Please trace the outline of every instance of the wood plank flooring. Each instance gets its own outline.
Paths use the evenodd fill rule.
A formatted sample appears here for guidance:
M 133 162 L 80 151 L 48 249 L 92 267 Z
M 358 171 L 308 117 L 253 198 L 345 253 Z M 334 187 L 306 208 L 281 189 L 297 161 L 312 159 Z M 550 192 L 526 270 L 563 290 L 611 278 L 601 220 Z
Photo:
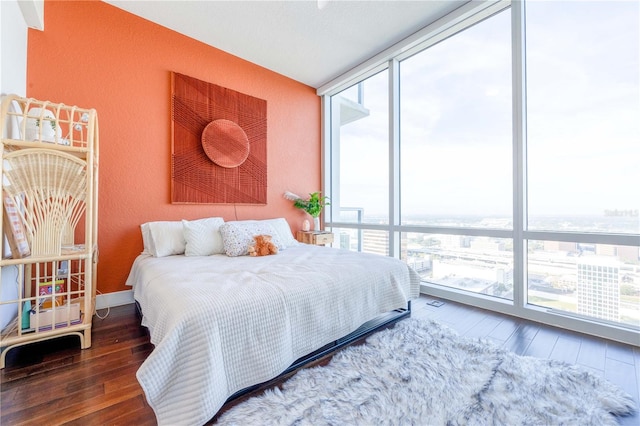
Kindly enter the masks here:
M 133 304 L 113 308 L 105 320 L 94 317 L 93 346 L 81 351 L 77 337 L 66 337 L 13 349 L 7 355 L 6 369 L 0 371 L 0 425 L 66 424 L 71 425 L 153 425 L 157 423 L 134 374 L 152 349 L 146 329 L 141 327 Z M 428 305 L 431 298 L 423 296 L 413 303 L 413 317 L 435 319 L 453 328 L 463 335 L 486 338 L 519 354 L 556 359 L 581 365 L 617 384 L 634 397 L 640 407 L 640 348 L 583 335 L 446 301 L 440 308 Z M 640 416 L 637 412 L 634 416 L 621 418 L 622 425 L 640 425 Z

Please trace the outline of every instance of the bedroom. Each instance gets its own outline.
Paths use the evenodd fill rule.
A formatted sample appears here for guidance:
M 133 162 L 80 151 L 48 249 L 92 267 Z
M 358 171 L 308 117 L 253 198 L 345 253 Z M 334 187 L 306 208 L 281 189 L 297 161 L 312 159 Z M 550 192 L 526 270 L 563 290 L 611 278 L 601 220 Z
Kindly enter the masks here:
M 99 290 L 106 295 L 98 299 L 107 306 L 131 301 L 131 295 L 124 286 L 132 261 L 141 249 L 139 225 L 150 220 L 208 217 L 216 214 L 231 220 L 285 216 L 293 226 L 300 224 L 303 218 L 281 195 L 285 189 L 305 191 L 322 187 L 320 128 L 321 103 L 314 89 L 133 16 L 102 3 L 89 3 L 77 8 L 62 4 L 46 5 L 45 32 L 29 31 L 30 42 L 22 54 L 28 57 L 23 89 L 8 90 L 39 98 L 51 99 L 97 108 L 100 118 L 101 146 Z M 269 103 L 269 203 L 267 208 L 220 206 L 190 206 L 169 204 L 170 153 L 168 124 L 168 71 L 180 71 L 266 99 Z M 6 78 L 5 45 L 7 38 L 3 32 L 3 92 Z M 296 110 L 295 120 L 291 119 L 291 108 Z M 6 7 L 3 3 L 3 31 L 5 15 Z

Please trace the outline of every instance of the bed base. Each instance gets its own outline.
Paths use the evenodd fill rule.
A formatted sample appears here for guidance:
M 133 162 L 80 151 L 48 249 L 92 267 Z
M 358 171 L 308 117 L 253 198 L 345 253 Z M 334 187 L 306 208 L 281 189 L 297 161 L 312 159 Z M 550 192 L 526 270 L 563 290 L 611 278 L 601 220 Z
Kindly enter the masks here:
M 375 318 L 365 323 L 355 331 L 326 345 L 319 349 L 309 354 L 298 359 L 279 375 L 266 382 L 258 384 L 239 390 L 228 398 L 225 405 L 258 389 L 268 387 L 281 381 L 291 375 L 295 371 L 339 350 L 380 330 L 388 327 L 394 324 L 400 320 L 411 316 L 411 301 L 409 301 L 406 308 L 402 308 L 382 314 Z

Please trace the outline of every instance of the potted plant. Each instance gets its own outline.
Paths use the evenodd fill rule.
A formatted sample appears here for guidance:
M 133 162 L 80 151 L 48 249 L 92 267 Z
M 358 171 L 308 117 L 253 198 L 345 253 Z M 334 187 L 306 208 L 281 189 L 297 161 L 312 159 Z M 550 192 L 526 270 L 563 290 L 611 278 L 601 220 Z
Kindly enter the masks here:
M 294 207 L 303 210 L 314 218 L 314 230 L 320 230 L 319 217 L 322 211 L 325 206 L 330 205 L 328 197 L 322 196 L 320 192 L 314 192 L 309 194 L 309 198 L 306 200 L 299 197 L 292 197 L 294 202 Z

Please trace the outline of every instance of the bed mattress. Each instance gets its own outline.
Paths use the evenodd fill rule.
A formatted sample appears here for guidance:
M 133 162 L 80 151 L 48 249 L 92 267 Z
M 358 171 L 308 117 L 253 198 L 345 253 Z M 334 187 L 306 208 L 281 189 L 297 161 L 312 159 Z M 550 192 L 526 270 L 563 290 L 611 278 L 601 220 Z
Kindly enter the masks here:
M 365 322 L 383 313 L 406 306 L 408 301 L 419 296 L 420 277 L 403 262 L 387 257 L 331 248 L 300 244 L 286 249 L 273 256 L 256 257 L 201 256 L 171 256 L 159 258 L 141 254 L 133 264 L 127 283 L 133 286 L 134 296 L 143 311 L 142 324 L 148 328 L 154 349 L 137 372 L 137 377 L 160 424 L 202 424 L 211 419 L 229 397 L 237 391 L 275 377 L 297 359 L 353 331 Z

